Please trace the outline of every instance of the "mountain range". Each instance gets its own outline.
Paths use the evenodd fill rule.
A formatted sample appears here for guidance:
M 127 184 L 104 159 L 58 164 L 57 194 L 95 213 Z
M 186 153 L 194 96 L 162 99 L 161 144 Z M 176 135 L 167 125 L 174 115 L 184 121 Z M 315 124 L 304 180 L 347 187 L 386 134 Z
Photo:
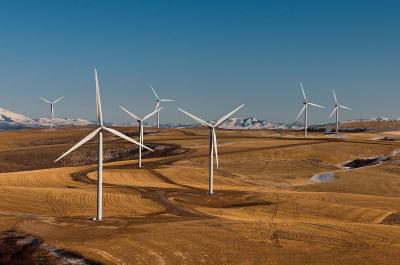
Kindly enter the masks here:
M 250 129 L 283 129 L 300 130 L 304 128 L 302 123 L 297 121 L 288 123 L 277 123 L 251 117 L 247 118 L 231 118 L 223 122 L 219 127 L 225 129 L 241 129 L 245 130 Z M 7 109 L 0 108 L 0 130 L 14 130 L 32 128 L 43 128 L 50 127 L 50 118 L 30 118 L 21 114 L 6 110 Z M 62 127 L 85 126 L 94 124 L 95 122 L 77 118 L 55 118 L 53 122 L 54 126 L 58 127 Z M 343 121 L 343 123 L 377 121 L 400 121 L 400 119 L 392 119 L 383 117 L 379 117 L 374 119 L 359 119 Z M 199 126 L 199 124 L 183 124 L 170 123 L 161 125 L 162 128 L 190 128 Z M 111 123 L 108 125 L 123 126 L 131 126 L 136 124 L 134 123 Z M 147 124 L 148 127 L 154 124 Z
M 6 110 L 7 109 L 0 108 L 0 130 L 14 130 L 32 128 L 41 128 L 50 127 L 51 118 L 37 118 L 33 119 L 28 117 L 21 114 Z M 56 118 L 52 121 L 54 125 L 59 127 L 80 126 L 84 126 L 93 124 L 93 122 L 82 119 L 66 118 Z

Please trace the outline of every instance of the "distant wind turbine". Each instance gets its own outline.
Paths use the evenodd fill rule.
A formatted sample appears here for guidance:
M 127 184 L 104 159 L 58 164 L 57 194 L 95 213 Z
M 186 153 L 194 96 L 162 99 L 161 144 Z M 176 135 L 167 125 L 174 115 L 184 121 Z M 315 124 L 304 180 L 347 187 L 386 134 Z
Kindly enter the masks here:
M 128 115 L 137 120 L 137 121 L 139 125 L 139 141 L 143 146 L 144 136 L 143 123 L 144 121 L 160 111 L 160 110 L 164 108 L 162 107 L 144 116 L 142 119 L 132 113 L 126 109 L 124 107 L 120 106 L 121 109 L 125 111 Z M 141 168 L 142 166 L 142 151 L 143 147 L 139 147 L 139 163 L 138 167 Z
M 304 121 L 305 125 L 304 130 L 304 136 L 306 137 L 308 136 L 307 131 L 308 133 L 308 107 L 309 105 L 314 106 L 320 108 L 324 108 L 324 107 L 311 102 L 308 100 L 304 91 L 302 82 L 300 82 L 300 84 L 304 100 L 303 105 L 304 105 L 297 117 L 296 119 L 298 119 L 301 115 L 304 111 L 305 112 L 304 117 Z
M 38 97 L 41 99 L 45 102 L 49 104 L 50 104 L 51 119 L 50 126 L 52 128 L 53 128 L 54 112 L 54 104 L 58 102 L 59 101 L 65 97 L 63 96 L 61 97 L 56 100 L 52 102 L 42 97 Z
M 179 110 L 198 122 L 209 128 L 209 183 L 209 194 L 211 195 L 214 193 L 213 188 L 213 153 L 215 149 L 215 157 L 217 169 L 219 167 L 218 160 L 218 154 L 217 141 L 215 129 L 231 116 L 237 111 L 245 105 L 246 104 L 243 104 L 238 107 L 215 122 L 213 125 L 179 108 L 177 109 Z
M 331 118 L 336 112 L 336 134 L 338 134 L 339 130 L 339 109 L 341 108 L 346 109 L 351 111 L 353 109 L 343 106 L 344 105 L 339 105 L 335 91 L 333 89 L 333 93 L 335 102 L 334 108 L 330 116 L 328 117 Z
M 102 113 L 101 102 L 97 72 L 95 68 L 96 95 L 96 108 L 98 123 L 97 129 L 95 130 L 80 141 L 70 149 L 54 161 L 56 162 L 66 156 L 73 151 L 93 138 L 98 134 L 98 164 L 97 195 L 97 212 L 95 220 L 100 221 L 102 220 L 102 183 L 103 161 L 103 132 L 107 131 L 121 138 L 145 148 L 151 151 L 151 149 L 141 144 L 127 136 L 114 129 L 110 128 L 104 126 L 103 121 L 103 117 Z
M 155 96 L 156 103 L 155 110 L 159 110 L 157 112 L 157 128 L 160 128 L 160 102 L 172 102 L 176 100 L 170 99 L 160 99 L 156 92 L 151 85 L 151 88 Z

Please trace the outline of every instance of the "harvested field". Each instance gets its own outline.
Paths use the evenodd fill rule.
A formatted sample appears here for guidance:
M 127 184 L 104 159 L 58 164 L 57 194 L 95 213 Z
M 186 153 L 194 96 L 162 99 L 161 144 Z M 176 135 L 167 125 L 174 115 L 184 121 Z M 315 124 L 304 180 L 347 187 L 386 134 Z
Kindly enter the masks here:
M 374 140 L 385 136 L 379 133 L 349 134 L 344 137 L 329 137 L 315 132 L 309 139 L 303 139 L 298 132 L 248 131 L 218 131 L 220 169 L 215 170 L 215 195 L 208 196 L 208 131 L 202 128 L 186 129 L 161 129 L 146 136 L 145 143 L 156 148 L 157 152 L 145 156 L 142 169 L 137 168 L 137 155 L 134 147 L 108 135 L 105 139 L 105 150 L 112 154 L 105 164 L 103 177 L 104 187 L 104 222 L 92 222 L 96 207 L 96 167 L 91 156 L 95 155 L 96 142 L 91 142 L 84 148 L 76 151 L 72 159 L 57 163 L 51 162 L 90 131 L 90 127 L 57 130 L 31 130 L 15 132 L 0 132 L 0 138 L 6 143 L 0 147 L 0 228 L 3 239 L 9 237 L 7 248 L 16 242 L 15 236 L 34 240 L 90 264 L 397 264 L 400 257 L 400 160 L 395 150 L 400 149 L 400 142 L 394 141 Z M 384 155 L 391 157 L 383 163 L 349 170 L 343 167 L 345 163 L 368 157 L 379 157 Z M 38 248 L 26 248 L 27 258 L 37 258 Z M 137 128 L 118 128 L 134 137 Z M 78 157 L 90 157 L 81 163 Z

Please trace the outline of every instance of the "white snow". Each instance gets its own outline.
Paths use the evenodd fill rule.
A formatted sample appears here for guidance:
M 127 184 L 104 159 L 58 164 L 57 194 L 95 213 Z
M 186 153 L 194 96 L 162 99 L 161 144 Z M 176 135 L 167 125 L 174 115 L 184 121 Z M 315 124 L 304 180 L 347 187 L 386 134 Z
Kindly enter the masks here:
M 1 108 L 0 109 L 0 130 L 9 130 L 18 129 L 33 128 L 50 127 L 50 118 L 40 118 L 32 119 L 26 116 Z M 55 118 L 52 125 L 57 126 L 67 127 L 68 126 L 83 126 L 92 124 L 94 123 L 83 119 L 71 118 Z

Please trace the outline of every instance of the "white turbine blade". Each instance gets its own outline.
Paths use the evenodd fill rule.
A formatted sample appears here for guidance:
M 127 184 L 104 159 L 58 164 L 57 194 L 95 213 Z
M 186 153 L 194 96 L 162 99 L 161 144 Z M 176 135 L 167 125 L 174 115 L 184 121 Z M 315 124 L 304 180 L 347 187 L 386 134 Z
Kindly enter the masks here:
M 102 127 L 103 125 L 103 118 L 102 113 L 101 100 L 99 88 L 99 83 L 98 78 L 97 69 L 95 69 L 95 73 L 96 89 L 96 103 L 97 117 L 99 122 Z
M 52 104 L 51 102 L 41 97 L 38 97 L 47 103 Z
M 352 111 L 352 109 L 341 105 L 339 105 L 339 107 Z
M 217 127 L 219 125 L 231 116 L 245 105 L 246 104 L 243 104 L 241 105 L 232 111 L 221 118 L 215 123 L 213 127 Z
M 184 113 L 189 116 L 193 119 L 202 124 L 206 126 L 213 127 L 212 125 L 201 119 L 187 112 L 186 111 L 179 108 L 178 109 L 178 110 Z
M 306 100 L 306 96 L 303 86 L 302 82 L 300 80 L 300 84 L 303 96 L 304 100 Z
M 97 133 L 102 129 L 100 128 L 97 129 L 88 135 L 80 141 L 70 149 L 61 156 L 54 161 L 56 162 L 58 161 L 76 149 L 90 140 L 95 137 Z
M 158 100 L 157 103 L 154 110 L 155 110 L 155 111 L 159 109 L 160 103 Z
M 322 108 L 326 108 L 325 107 L 318 105 L 314 103 L 309 102 L 310 103 L 306 103 L 308 104 L 316 107 Z
M 121 109 L 125 111 L 128 115 L 137 120 L 140 121 L 141 119 L 123 107 L 121 106 L 119 106 Z
M 306 107 L 306 105 L 304 105 L 297 117 L 296 120 L 299 118 L 304 111 Z
M 139 138 L 140 140 L 140 142 L 143 146 L 144 140 L 144 132 L 143 123 L 141 123 L 141 129 Z
M 329 117 L 330 119 L 337 110 L 337 107 L 335 107 Z
M 164 102 L 173 102 L 176 100 L 170 99 L 162 99 L 159 101 Z
M 103 129 L 104 129 L 115 135 L 119 137 L 135 144 L 151 151 L 153 151 L 153 150 L 146 146 L 138 142 L 127 136 L 116 130 L 111 128 L 103 127 Z
M 56 103 L 65 97 L 63 96 L 59 98 L 52 103 L 54 104 Z
M 159 100 L 159 97 L 151 85 L 151 88 L 154 94 L 156 99 Z
M 338 102 L 336 94 L 333 88 L 333 92 L 335 103 L 338 104 Z
M 217 140 L 216 135 L 215 128 L 212 128 L 213 136 L 213 144 L 215 152 L 215 158 L 217 169 L 219 166 L 218 153 Z
M 165 107 L 160 107 L 162 108 L 157 109 L 154 111 L 146 115 L 142 120 L 143 121 L 149 118 L 164 108 Z

